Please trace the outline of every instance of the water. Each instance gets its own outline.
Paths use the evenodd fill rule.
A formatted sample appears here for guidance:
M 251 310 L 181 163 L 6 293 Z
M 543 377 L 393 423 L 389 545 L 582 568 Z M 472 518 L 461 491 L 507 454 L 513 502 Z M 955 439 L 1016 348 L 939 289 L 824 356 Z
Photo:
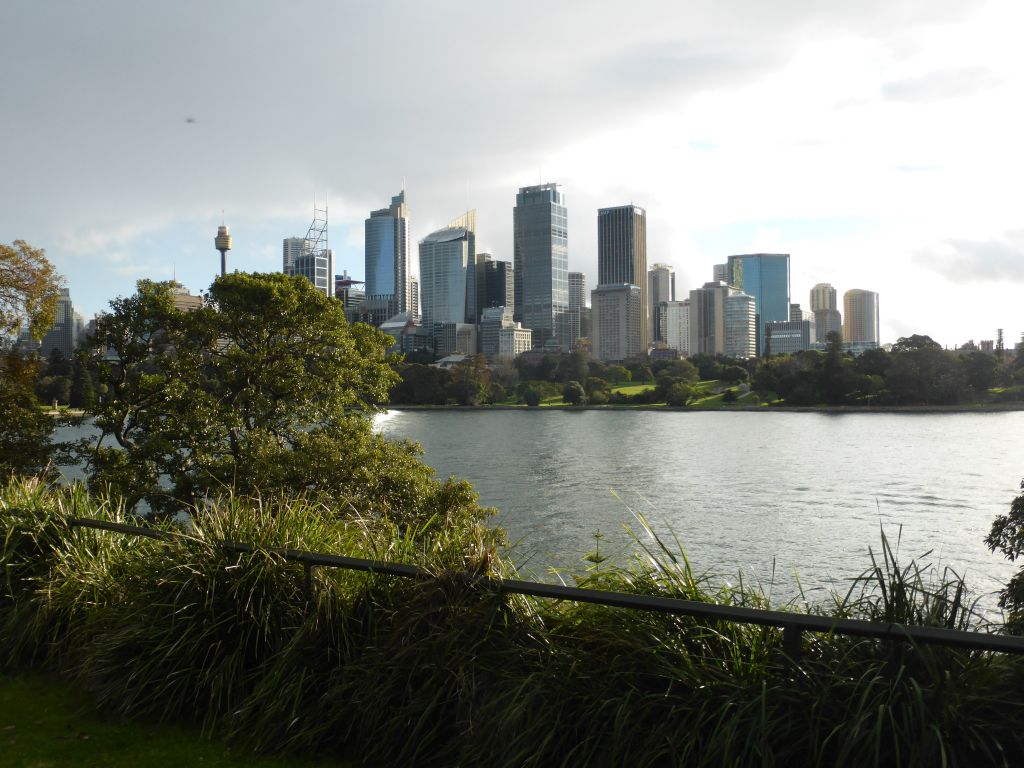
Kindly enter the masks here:
M 470 480 L 485 504 L 499 509 L 496 519 L 515 543 L 512 555 L 526 576 L 551 580 L 551 568 L 581 569 L 600 529 L 602 553 L 624 560 L 634 548 L 623 526 L 638 528 L 634 513 L 644 514 L 660 534 L 677 537 L 697 572 L 758 581 L 781 603 L 802 592 L 810 599 L 823 599 L 826 589 L 842 589 L 869 565 L 868 547 L 878 550 L 880 525 L 906 559 L 931 551 L 925 561 L 955 568 L 990 611 L 996 605 L 992 593 L 1004 585 L 1016 567 L 986 549 L 983 541 L 996 515 L 1006 513 L 1024 475 L 1024 412 L 961 414 L 844 414 L 759 412 L 537 411 L 391 411 L 378 417 L 377 426 L 386 436 L 410 438 L 424 445 L 424 458 L 441 476 L 454 475 Z M 94 427 L 60 428 L 55 438 L 65 440 L 96 434 Z M 82 478 L 80 468 L 63 468 L 68 478 Z
M 842 589 L 870 564 L 868 548 L 879 549 L 881 526 L 905 559 L 931 553 L 921 561 L 954 568 L 990 610 L 996 604 L 992 593 L 1005 584 L 1015 567 L 987 549 L 983 541 L 996 515 L 1006 513 L 1024 475 L 1024 412 L 963 414 L 847 414 L 755 412 L 545 411 L 479 411 L 391 411 L 378 418 L 378 428 L 388 436 L 410 438 L 424 445 L 424 459 L 443 476 L 456 475 L 471 480 L 483 503 L 499 509 L 497 519 L 516 543 L 513 556 L 528 575 L 550 579 L 552 567 L 582 567 L 581 557 L 595 548 L 595 531 L 603 533 L 602 552 L 628 558 L 631 544 L 624 525 L 638 529 L 633 513 L 643 513 L 660 533 L 677 536 L 697 572 L 759 581 L 780 602 L 803 592 L 810 599 L 823 599 L 825 589 Z

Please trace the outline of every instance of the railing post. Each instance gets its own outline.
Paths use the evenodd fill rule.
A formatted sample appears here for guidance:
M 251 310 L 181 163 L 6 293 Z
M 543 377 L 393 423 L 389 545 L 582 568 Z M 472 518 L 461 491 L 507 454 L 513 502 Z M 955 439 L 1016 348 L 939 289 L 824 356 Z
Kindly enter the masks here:
M 794 663 L 799 663 L 801 656 L 801 629 L 797 626 L 793 624 L 786 624 L 783 628 L 783 649 L 788 659 Z
M 311 608 L 313 595 L 312 594 L 312 571 L 313 565 L 308 562 L 303 562 L 304 574 L 304 590 L 306 609 L 308 612 Z

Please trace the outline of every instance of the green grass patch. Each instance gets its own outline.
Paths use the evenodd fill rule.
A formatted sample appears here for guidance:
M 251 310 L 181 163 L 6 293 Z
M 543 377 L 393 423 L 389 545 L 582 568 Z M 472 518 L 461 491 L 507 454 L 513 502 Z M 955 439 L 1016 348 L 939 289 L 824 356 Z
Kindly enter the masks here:
M 324 763 L 285 758 L 259 758 L 205 738 L 195 729 L 139 723 L 125 723 L 96 714 L 90 701 L 75 686 L 42 676 L 0 677 L 0 765 L 31 768 L 181 768 L 200 765 L 215 768 L 251 766 L 255 768 L 313 768 Z
M 635 384 L 617 385 L 611 388 L 611 392 L 627 395 L 635 395 L 654 389 L 656 385 L 649 383 L 633 383 Z

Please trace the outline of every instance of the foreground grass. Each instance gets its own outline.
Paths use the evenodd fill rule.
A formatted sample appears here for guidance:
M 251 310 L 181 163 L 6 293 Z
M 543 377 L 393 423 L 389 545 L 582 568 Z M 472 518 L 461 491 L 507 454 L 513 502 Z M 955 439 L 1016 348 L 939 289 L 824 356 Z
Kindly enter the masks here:
M 171 538 L 156 540 L 67 527 L 68 515 L 123 521 L 124 512 L 85 493 L 22 480 L 0 488 L 0 669 L 8 674 L 54 674 L 85 691 L 103 712 L 140 723 L 199 722 L 204 732 L 258 752 L 358 759 L 363 765 L 476 766 L 491 768 L 566 765 L 651 767 L 672 766 L 1014 766 L 1024 752 L 1024 659 L 996 654 L 805 632 L 799 664 L 788 659 L 778 628 L 524 597 L 488 587 L 488 579 L 510 575 L 495 538 L 474 519 L 434 516 L 413 527 L 295 499 L 221 499 L 192 510 L 188 530 L 164 524 Z M 822 605 L 790 605 L 785 608 L 880 622 L 991 631 L 973 611 L 962 578 L 899 562 L 886 540 L 850 592 Z M 769 603 L 756 586 L 731 587 L 695 574 L 678 544 L 666 544 L 649 529 L 638 534 L 636 558 L 627 565 L 605 565 L 574 576 L 579 587 L 759 608 Z M 281 559 L 278 549 L 286 547 L 419 565 L 433 577 L 412 579 L 317 567 L 307 594 L 301 565 Z M 224 540 L 250 544 L 245 554 L 225 549 Z
M 96 714 L 93 703 L 73 686 L 41 675 L 0 677 L 0 766 L 15 768 L 180 768 L 199 765 L 211 768 L 232 768 L 246 766 L 257 768 L 326 768 L 326 764 L 289 759 L 258 758 L 204 738 L 197 730 L 140 723 L 123 723 Z

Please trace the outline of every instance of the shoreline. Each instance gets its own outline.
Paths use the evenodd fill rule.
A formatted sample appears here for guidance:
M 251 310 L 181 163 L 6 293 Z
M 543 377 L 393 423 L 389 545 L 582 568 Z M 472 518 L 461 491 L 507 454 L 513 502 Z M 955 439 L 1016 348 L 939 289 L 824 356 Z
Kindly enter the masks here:
M 708 407 L 692 406 L 675 406 L 647 404 L 629 405 L 583 405 L 579 406 L 557 405 L 531 407 L 524 405 L 496 404 L 471 406 L 463 405 L 408 405 L 388 404 L 386 411 L 508 411 L 531 412 L 569 411 L 642 411 L 696 413 L 724 412 L 858 414 L 862 413 L 891 414 L 991 413 L 1024 411 L 1024 402 L 1014 403 L 994 403 L 963 405 L 883 406 L 760 406 L 738 405 Z

